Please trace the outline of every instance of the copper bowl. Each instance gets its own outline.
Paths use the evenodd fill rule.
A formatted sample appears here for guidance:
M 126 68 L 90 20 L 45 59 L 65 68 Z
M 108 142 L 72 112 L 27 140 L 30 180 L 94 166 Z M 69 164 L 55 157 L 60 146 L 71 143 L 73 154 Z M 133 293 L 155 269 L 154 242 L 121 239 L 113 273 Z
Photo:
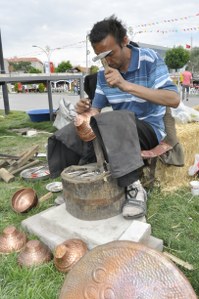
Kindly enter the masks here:
M 15 226 L 8 226 L 3 230 L 3 234 L 0 237 L 0 253 L 8 254 L 9 253 L 13 252 L 17 252 L 21 250 L 25 245 L 27 241 L 27 239 L 26 235 L 22 232 L 18 230 L 17 230 Z
M 86 112 L 81 114 L 77 114 L 75 119 L 74 123 L 76 127 L 77 133 L 82 140 L 86 142 L 93 140 L 96 136 L 93 131 L 90 125 L 90 120 L 91 116 L 95 115 L 96 113 L 89 111 L 91 112 Z
M 52 259 L 52 255 L 51 252 L 47 246 L 40 241 L 38 240 L 29 240 L 23 250 L 21 251 L 18 257 L 18 263 L 20 266 L 24 266 L 29 267 L 43 264 L 48 262 Z
M 71 270 L 72 268 L 88 250 L 86 243 L 84 242 L 80 239 L 70 239 L 57 246 L 55 249 L 54 256 L 54 264 L 57 269 L 58 270 L 65 273 Z
M 38 198 L 35 191 L 31 188 L 23 188 L 14 193 L 14 194 L 11 201 L 11 205 L 13 210 L 18 213 L 21 213 L 29 211 L 29 210 L 38 204 Z

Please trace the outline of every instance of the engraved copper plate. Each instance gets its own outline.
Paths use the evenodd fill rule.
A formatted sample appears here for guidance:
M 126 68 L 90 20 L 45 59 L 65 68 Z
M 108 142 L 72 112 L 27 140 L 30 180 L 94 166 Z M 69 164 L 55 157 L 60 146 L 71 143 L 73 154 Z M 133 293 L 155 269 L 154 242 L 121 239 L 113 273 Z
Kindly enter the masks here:
M 73 268 L 67 275 L 61 291 L 59 299 L 147 299 L 198 299 L 188 280 L 180 270 L 169 260 L 162 254 L 141 244 L 128 241 L 115 241 L 110 243 L 96 247 L 85 255 Z

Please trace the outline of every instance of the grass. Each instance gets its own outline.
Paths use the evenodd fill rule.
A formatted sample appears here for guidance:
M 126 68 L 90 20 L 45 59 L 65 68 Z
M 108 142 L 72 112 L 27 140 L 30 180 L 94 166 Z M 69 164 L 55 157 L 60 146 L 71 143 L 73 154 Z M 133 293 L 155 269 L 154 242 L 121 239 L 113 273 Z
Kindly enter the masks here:
M 148 218 L 147 222 L 151 224 L 152 228 L 152 235 L 164 240 L 164 250 L 193 265 L 194 269 L 193 271 L 186 270 L 184 267 L 178 266 L 181 272 L 183 272 L 193 287 L 197 295 L 199 295 L 199 225 L 199 196 L 192 197 L 190 190 L 186 187 L 173 192 L 163 193 L 159 187 L 155 187 L 150 195 L 148 203 Z M 17 253 L 13 253 L 8 255 L 0 255 L 0 299 L 54 299 L 58 297 L 66 275 L 58 272 L 54 266 L 53 261 L 41 266 L 29 268 L 21 268 L 17 263 Z M 0 110 L 0 152 L 10 154 L 16 155 L 36 144 L 39 144 L 39 151 L 44 152 L 49 134 L 44 132 L 53 133 L 55 129 L 50 122 L 34 123 L 30 121 L 26 113 L 20 112 L 13 112 L 6 116 Z M 39 197 L 46 193 L 45 185 L 54 180 L 38 181 L 32 182 L 22 180 L 18 175 L 14 182 L 7 184 L 0 180 L 0 235 L 4 228 L 10 225 L 14 225 L 19 229 L 22 220 L 54 205 L 55 196 L 51 199 L 38 205 L 37 207 L 24 214 L 16 214 L 11 208 L 10 202 L 14 192 L 23 187 L 32 187 L 37 193 Z M 41 130 L 43 132 L 32 138 L 22 136 L 12 129 L 26 128 Z M 29 240 L 38 238 L 33 235 L 28 235 Z

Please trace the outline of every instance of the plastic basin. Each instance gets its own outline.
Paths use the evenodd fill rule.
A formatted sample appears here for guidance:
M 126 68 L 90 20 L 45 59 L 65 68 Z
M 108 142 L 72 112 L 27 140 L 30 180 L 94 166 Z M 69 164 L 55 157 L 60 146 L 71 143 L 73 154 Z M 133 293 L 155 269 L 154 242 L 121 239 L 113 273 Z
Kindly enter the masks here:
M 31 110 L 26 113 L 29 115 L 29 116 L 32 122 L 36 122 L 49 121 L 50 119 L 50 113 L 49 109 L 37 109 L 35 110 Z

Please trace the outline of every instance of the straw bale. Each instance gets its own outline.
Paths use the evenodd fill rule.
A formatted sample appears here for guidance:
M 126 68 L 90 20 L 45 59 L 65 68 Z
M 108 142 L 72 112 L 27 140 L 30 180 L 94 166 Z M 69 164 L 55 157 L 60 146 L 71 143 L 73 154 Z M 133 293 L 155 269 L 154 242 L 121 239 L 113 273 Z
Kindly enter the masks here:
M 189 167 L 193 165 L 195 160 L 195 154 L 199 154 L 199 122 L 191 122 L 193 123 L 181 124 L 176 124 L 176 127 L 178 139 L 182 146 L 183 146 L 184 152 L 185 163 L 183 167 L 170 166 L 162 164 L 162 162 L 158 160 L 156 170 L 156 178 L 160 183 L 162 190 L 174 190 L 182 186 L 188 186 L 190 181 L 194 178 L 188 175 L 188 171 Z

